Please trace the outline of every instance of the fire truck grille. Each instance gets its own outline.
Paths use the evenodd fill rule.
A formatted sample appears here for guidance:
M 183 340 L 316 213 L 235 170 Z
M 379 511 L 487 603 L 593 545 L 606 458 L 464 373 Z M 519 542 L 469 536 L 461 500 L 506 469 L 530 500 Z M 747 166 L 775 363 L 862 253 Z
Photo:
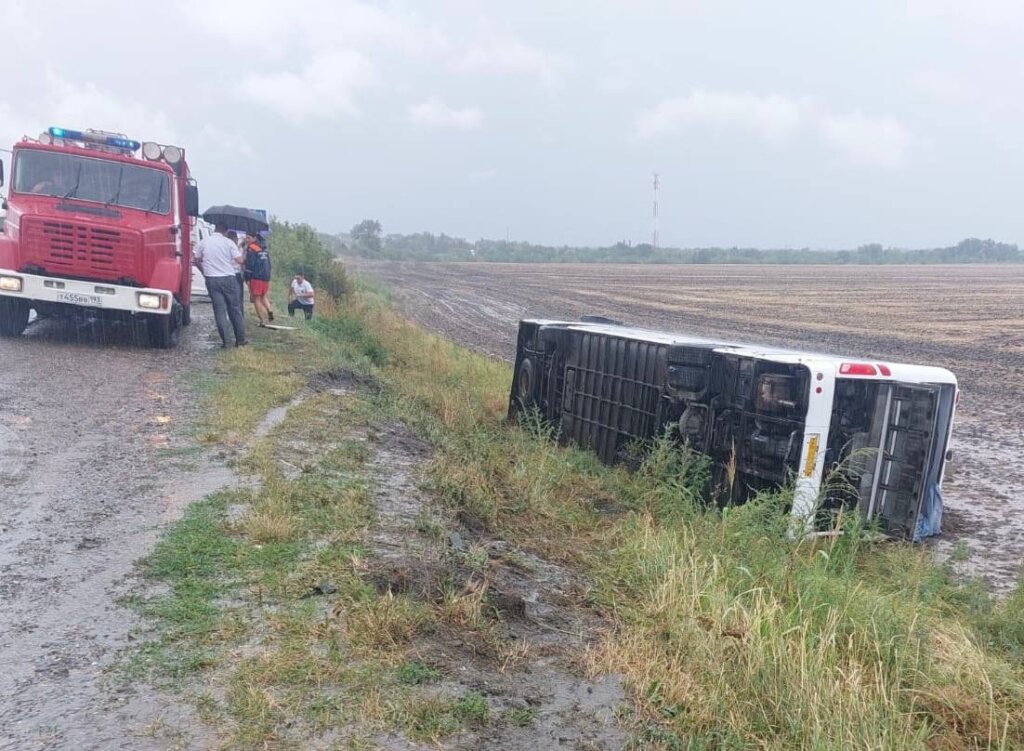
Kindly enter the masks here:
M 39 266 L 50 273 L 70 276 L 108 280 L 137 279 L 140 241 L 137 233 L 65 222 L 43 220 L 39 221 L 27 221 L 28 226 L 23 228 L 23 244 L 27 251 L 25 261 Z

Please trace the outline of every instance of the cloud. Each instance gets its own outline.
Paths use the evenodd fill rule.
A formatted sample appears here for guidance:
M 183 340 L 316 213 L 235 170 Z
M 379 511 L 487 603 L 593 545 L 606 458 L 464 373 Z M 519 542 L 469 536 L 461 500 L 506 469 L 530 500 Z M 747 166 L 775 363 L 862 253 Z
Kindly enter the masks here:
M 818 124 L 822 138 L 839 153 L 844 160 L 854 164 L 887 168 L 900 167 L 906 160 L 908 151 L 913 141 L 912 133 L 901 123 L 893 117 L 870 117 L 858 112 L 842 115 L 827 114 L 821 117 Z
M 951 23 L 952 28 L 977 27 L 1009 33 L 1019 34 L 1020 27 L 1024 20 L 1024 7 L 1016 0 L 974 0 L 968 4 L 961 0 L 909 0 L 906 4 L 906 12 L 911 19 L 924 18 L 936 18 L 945 20 Z
M 8 39 L 19 43 L 23 46 L 36 43 L 41 35 L 41 26 L 38 22 L 35 3 L 31 8 L 27 0 L 6 0 L 4 12 L 4 25 Z
M 255 150 L 246 137 L 236 131 L 225 129 L 213 123 L 205 123 L 198 135 L 198 142 L 200 147 L 210 151 L 217 150 L 223 154 L 228 154 L 242 158 L 249 159 L 256 156 Z
M 12 109 L 6 102 L 0 101 L 0 149 L 9 149 L 10 145 L 21 138 L 25 133 L 20 132 L 20 127 Z
M 499 174 L 498 170 L 492 167 L 488 167 L 477 171 L 471 172 L 468 177 L 470 182 L 476 184 L 490 181 L 496 178 Z
M 936 70 L 922 70 L 911 74 L 908 79 L 908 83 L 918 91 L 941 104 L 952 105 L 964 104 L 974 99 L 974 92 L 968 78 L 962 74 Z
M 43 112 L 37 115 L 47 124 L 63 124 L 67 127 L 99 129 L 126 133 L 139 140 L 154 140 L 164 143 L 180 143 L 179 136 L 166 114 L 161 109 L 152 109 L 134 98 L 123 98 L 101 88 L 92 82 L 78 83 L 72 82 L 49 70 L 46 75 Z
M 277 0 L 181 0 L 181 5 L 187 16 L 205 31 L 244 48 L 256 47 L 262 55 L 282 55 L 292 46 L 306 53 L 343 48 L 367 50 L 381 47 L 413 56 L 438 54 L 447 49 L 447 39 L 439 29 L 424 22 L 413 14 L 356 0 L 294 0 L 288 3 Z
M 835 113 L 824 110 L 805 100 L 799 101 L 779 95 L 761 96 L 746 92 L 710 91 L 695 89 L 687 96 L 667 99 L 648 109 L 642 111 L 635 117 L 634 132 L 641 140 L 669 136 L 689 129 L 700 128 L 717 132 L 728 130 L 752 133 L 764 141 L 778 145 L 797 140 L 806 142 L 809 136 L 817 139 L 834 152 L 846 163 L 870 167 L 895 168 L 903 165 L 915 140 L 911 131 L 896 118 L 888 115 L 870 116 L 858 111 L 851 113 Z
M 237 62 L 249 71 L 242 75 L 241 96 L 297 122 L 357 113 L 357 94 L 380 81 L 380 69 L 388 56 L 400 58 L 440 57 L 448 48 L 448 40 L 438 28 L 405 11 L 356 0 L 179 0 L 179 5 L 199 28 L 209 35 L 241 50 Z M 261 64 L 276 62 L 280 70 L 268 73 L 252 71 Z
M 472 107 L 459 109 L 450 107 L 437 98 L 433 97 L 419 104 L 411 106 L 409 110 L 410 118 L 414 123 L 427 126 L 449 128 L 464 130 L 471 130 L 479 128 L 483 122 L 483 112 L 477 107 Z
M 480 43 L 474 44 L 452 57 L 450 61 L 450 68 L 456 73 L 476 75 L 520 75 L 538 78 L 546 83 L 552 83 L 571 66 L 571 61 L 567 56 L 550 52 L 528 44 L 515 37 L 509 36 L 493 36 Z
M 14 142 L 25 136 L 34 137 L 51 125 L 82 129 L 90 128 L 125 133 L 138 140 L 154 140 L 164 143 L 180 143 L 179 134 L 165 113 L 157 108 L 152 108 L 132 97 L 120 97 L 92 82 L 73 82 L 50 70 L 40 71 L 40 79 L 36 87 L 36 96 L 23 101 L 15 108 L 0 100 L 0 148 L 7 148 Z
M 696 89 L 686 96 L 664 100 L 652 108 L 641 112 L 636 119 L 636 132 L 642 139 L 673 133 L 690 127 L 731 128 L 751 131 L 767 141 L 779 141 L 793 134 L 802 124 L 803 116 L 800 104 L 778 95 L 760 96 L 750 93 L 718 92 Z
M 292 121 L 300 122 L 316 118 L 332 118 L 340 114 L 355 114 L 359 111 L 354 100 L 356 93 L 373 85 L 378 79 L 373 66 L 365 56 L 355 51 L 338 49 L 318 53 L 301 72 L 280 72 L 268 74 L 251 74 L 243 78 L 241 92 L 243 97 L 273 110 Z

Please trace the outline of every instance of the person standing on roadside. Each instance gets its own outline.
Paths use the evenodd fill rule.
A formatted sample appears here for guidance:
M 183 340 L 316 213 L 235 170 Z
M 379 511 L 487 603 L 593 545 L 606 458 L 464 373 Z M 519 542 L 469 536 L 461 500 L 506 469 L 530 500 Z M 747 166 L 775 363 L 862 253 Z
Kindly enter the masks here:
M 236 277 L 243 259 L 241 249 L 226 236 L 227 230 L 225 226 L 219 224 L 215 229 L 215 233 L 200 241 L 195 248 L 194 263 L 203 273 L 212 303 L 217 328 L 224 348 L 228 346 L 227 332 L 229 320 L 234 333 L 235 345 L 239 347 L 247 345 L 242 298 Z
M 236 280 L 239 288 L 240 296 L 240 305 L 242 306 L 244 315 L 244 304 L 245 282 L 243 273 L 241 267 L 236 274 Z M 234 230 L 228 230 L 225 235 L 225 236 L 237 246 L 241 248 L 242 247 L 238 239 L 238 233 Z
M 314 309 L 314 291 L 312 285 L 305 279 L 304 274 L 296 274 L 290 286 L 288 308 L 289 316 L 294 316 L 296 310 L 302 310 L 307 321 L 312 318 Z
M 249 284 L 251 299 L 261 327 L 274 320 L 274 314 L 268 298 L 269 286 L 271 275 L 271 262 L 268 250 L 261 244 L 259 238 L 251 233 L 247 233 L 245 242 L 246 246 L 244 268 L 244 275 Z

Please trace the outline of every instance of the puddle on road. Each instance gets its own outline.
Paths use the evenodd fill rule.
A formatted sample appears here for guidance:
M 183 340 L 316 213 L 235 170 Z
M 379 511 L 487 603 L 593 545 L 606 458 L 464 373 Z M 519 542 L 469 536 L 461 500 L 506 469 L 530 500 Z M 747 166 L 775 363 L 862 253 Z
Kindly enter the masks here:
M 236 489 L 250 483 L 241 477 L 230 467 L 204 458 L 199 469 L 187 471 L 164 492 L 164 507 L 161 520 L 166 523 L 179 519 L 190 505 L 218 491 Z
M 0 422 L 0 489 L 13 486 L 21 481 L 27 472 L 28 464 L 28 457 L 22 441 L 17 432 L 4 424 Z
M 258 440 L 267 436 L 273 428 L 283 422 L 291 409 L 298 406 L 304 402 L 310 395 L 303 393 L 296 397 L 286 404 L 275 408 L 269 411 L 257 425 L 254 431 L 254 438 Z
M 285 404 L 270 410 L 257 425 L 254 431 L 255 440 L 266 437 L 274 428 L 285 420 L 290 410 L 300 405 L 313 395 L 319 393 L 327 393 L 336 396 L 341 396 L 351 393 L 353 387 L 357 384 L 362 383 L 364 379 L 353 374 L 341 372 L 328 372 L 313 379 L 309 384 L 307 389 Z

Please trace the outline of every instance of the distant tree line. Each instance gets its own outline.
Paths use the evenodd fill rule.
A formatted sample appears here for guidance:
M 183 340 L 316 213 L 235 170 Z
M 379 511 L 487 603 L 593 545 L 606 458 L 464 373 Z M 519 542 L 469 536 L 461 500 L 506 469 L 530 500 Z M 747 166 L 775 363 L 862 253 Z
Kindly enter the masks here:
M 321 235 L 322 243 L 337 255 L 351 255 L 388 260 L 432 261 L 607 263 L 718 264 L 924 264 L 947 263 L 1005 263 L 1024 262 L 1024 255 L 1017 245 L 973 238 L 966 239 L 953 246 L 927 249 L 884 248 L 881 244 L 867 244 L 851 250 L 780 249 L 764 249 L 733 247 L 687 248 L 654 248 L 649 244 L 634 245 L 626 242 L 600 247 L 546 246 L 523 242 L 481 239 L 474 242 L 444 234 L 421 233 L 384 235 L 382 225 L 377 220 L 364 220 L 347 234 Z

